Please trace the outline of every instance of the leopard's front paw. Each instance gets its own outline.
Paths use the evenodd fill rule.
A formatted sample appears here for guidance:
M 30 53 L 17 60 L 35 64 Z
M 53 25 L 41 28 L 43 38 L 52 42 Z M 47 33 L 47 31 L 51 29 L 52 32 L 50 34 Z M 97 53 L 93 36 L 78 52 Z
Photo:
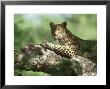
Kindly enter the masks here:
M 49 43 L 45 40 L 41 43 L 41 46 L 47 48 Z

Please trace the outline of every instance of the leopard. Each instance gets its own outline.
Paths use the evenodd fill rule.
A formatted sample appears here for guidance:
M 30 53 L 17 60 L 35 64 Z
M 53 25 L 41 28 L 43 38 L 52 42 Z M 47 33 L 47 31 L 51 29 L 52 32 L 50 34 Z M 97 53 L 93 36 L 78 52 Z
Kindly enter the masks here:
M 45 48 L 53 51 L 57 54 L 63 57 L 70 58 L 72 58 L 76 56 L 77 55 L 78 55 L 80 47 L 80 38 L 73 34 L 71 34 L 73 33 L 69 31 L 67 27 L 67 22 L 65 21 L 59 24 L 55 24 L 54 22 L 50 22 L 50 24 L 51 32 L 52 36 L 57 43 L 58 41 L 58 44 L 55 44 L 47 42 L 46 40 L 42 42 L 41 46 L 43 46 Z
M 82 75 L 85 76 L 94 76 L 98 73 L 96 73 L 97 69 L 97 49 L 96 51 L 97 45 L 97 41 L 93 40 L 95 41 L 89 40 L 84 40 L 80 38 L 70 31 L 67 26 L 67 22 L 65 21 L 59 24 L 56 24 L 52 22 L 50 22 L 50 24 L 51 32 L 52 36 L 57 43 L 58 41 L 58 44 L 51 43 L 45 40 L 42 42 L 41 46 L 56 53 L 56 54 L 61 56 L 62 57 L 69 59 L 71 62 L 76 63 L 76 65 L 79 66 L 74 69 L 75 73 L 82 76 Z M 87 52 L 89 56 L 84 56 L 86 52 Z M 81 69 L 80 71 L 79 73 L 79 69 Z M 80 64 L 77 64 L 78 62 Z

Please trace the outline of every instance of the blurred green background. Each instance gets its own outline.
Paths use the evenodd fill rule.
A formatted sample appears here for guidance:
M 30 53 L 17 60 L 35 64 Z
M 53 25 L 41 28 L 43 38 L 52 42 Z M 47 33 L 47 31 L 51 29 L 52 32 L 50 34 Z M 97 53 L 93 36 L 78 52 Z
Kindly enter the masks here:
M 15 14 L 14 17 L 14 47 L 18 52 L 19 53 L 22 47 L 27 44 L 30 43 L 40 43 L 44 40 L 47 40 L 48 42 L 52 42 L 54 41 L 51 35 L 50 24 L 49 26 L 50 22 L 52 22 L 57 23 L 55 24 L 62 23 L 64 21 L 68 22 L 67 23 L 67 28 L 73 33 L 77 36 L 81 38 L 81 39 L 90 40 L 96 40 L 97 38 L 97 15 L 95 14 Z M 28 75 L 31 75 L 29 71 Z M 17 70 L 16 70 L 17 71 L 16 73 L 20 72 Z M 37 74 L 32 74 L 35 75 L 39 75 Z M 41 75 L 43 75 L 42 72 Z

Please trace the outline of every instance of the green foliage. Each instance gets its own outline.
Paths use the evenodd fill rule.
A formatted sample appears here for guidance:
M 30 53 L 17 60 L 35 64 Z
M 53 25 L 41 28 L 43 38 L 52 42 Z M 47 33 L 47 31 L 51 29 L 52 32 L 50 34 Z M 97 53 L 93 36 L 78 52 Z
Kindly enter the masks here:
M 97 38 L 97 15 L 95 14 L 15 14 L 14 19 L 14 47 L 19 53 L 20 51 L 20 49 L 25 45 L 29 43 L 40 43 L 44 40 L 46 40 L 50 42 L 52 42 L 54 41 L 51 35 L 51 32 L 49 24 L 53 21 L 55 23 L 63 23 L 61 22 L 66 21 L 67 23 L 67 28 L 73 33 L 77 36 L 83 39 L 88 40 L 96 40 Z M 48 74 L 30 71 L 25 71 L 25 72 L 22 70 L 16 70 L 15 68 L 15 75 L 27 75 L 25 76 L 33 75 L 31 76 L 37 75 L 35 76 L 42 75 L 48 75 Z M 64 69 L 68 76 L 68 73 L 69 75 L 67 64 L 62 67 L 61 68 L 61 76 L 63 72 Z M 54 74 L 56 72 L 55 70 Z
M 15 69 L 15 74 L 14 72 L 15 76 L 48 76 L 51 75 L 43 72 L 36 72 L 24 70 L 21 70 Z
M 23 72 L 23 76 L 49 76 L 49 74 L 43 72 L 39 72 L 27 71 L 24 70 Z

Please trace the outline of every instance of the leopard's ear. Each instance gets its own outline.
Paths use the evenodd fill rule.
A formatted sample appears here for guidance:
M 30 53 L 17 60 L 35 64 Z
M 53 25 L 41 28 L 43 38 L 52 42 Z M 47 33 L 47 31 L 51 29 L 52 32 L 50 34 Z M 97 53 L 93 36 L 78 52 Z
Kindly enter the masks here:
M 50 22 L 50 27 L 53 28 L 55 27 L 55 24 L 52 22 Z
M 62 25 L 66 28 L 67 24 L 67 22 L 65 21 L 61 23 L 63 24 Z

